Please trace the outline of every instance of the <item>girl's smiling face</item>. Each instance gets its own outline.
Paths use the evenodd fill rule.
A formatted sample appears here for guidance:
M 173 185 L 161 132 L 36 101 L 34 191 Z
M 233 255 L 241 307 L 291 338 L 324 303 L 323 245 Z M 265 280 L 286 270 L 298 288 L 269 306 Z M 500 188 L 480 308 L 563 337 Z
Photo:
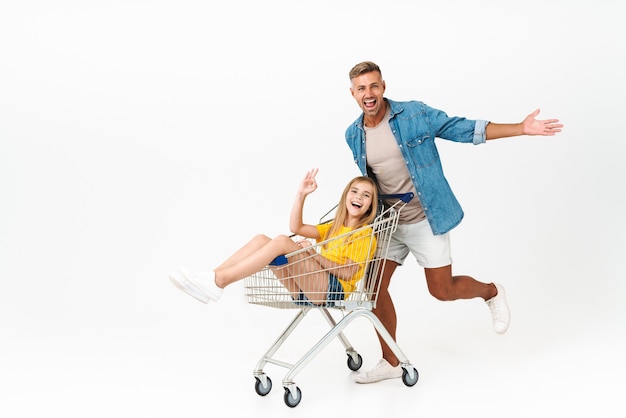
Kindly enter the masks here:
M 353 184 L 348 191 L 345 203 L 348 215 L 351 217 L 358 219 L 362 218 L 369 210 L 371 206 L 374 193 L 373 187 L 369 182 L 360 181 Z

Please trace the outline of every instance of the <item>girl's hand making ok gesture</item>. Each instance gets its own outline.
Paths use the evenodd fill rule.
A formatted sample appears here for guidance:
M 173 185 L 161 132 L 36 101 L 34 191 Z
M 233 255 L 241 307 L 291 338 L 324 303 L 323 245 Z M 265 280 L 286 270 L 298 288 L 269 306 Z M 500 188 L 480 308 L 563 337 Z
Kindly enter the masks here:
M 318 172 L 318 168 L 314 168 L 309 170 L 301 182 L 298 193 L 305 196 L 313 192 L 317 189 L 317 184 L 315 178 Z

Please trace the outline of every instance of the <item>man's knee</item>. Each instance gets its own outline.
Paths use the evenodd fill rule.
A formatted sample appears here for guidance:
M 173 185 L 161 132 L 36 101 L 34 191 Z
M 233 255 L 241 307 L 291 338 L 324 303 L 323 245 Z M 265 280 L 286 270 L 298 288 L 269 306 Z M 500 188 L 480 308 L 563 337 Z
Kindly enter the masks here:
M 451 288 L 444 286 L 440 284 L 435 285 L 430 283 L 428 285 L 428 289 L 431 295 L 437 299 L 441 301 L 447 301 L 454 300 L 452 293 Z
M 455 300 L 453 285 L 453 279 L 451 273 L 451 265 L 439 268 L 425 269 L 425 273 L 429 292 L 432 296 L 441 301 Z

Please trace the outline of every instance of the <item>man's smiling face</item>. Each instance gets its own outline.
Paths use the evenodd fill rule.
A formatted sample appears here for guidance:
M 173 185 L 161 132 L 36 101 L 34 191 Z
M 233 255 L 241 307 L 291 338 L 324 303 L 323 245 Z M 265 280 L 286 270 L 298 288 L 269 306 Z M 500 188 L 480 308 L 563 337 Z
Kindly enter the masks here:
M 386 109 L 386 105 L 383 99 L 385 88 L 385 83 L 381 75 L 378 71 L 371 71 L 355 77 L 351 80 L 351 86 L 350 90 L 357 103 L 364 113 L 366 127 L 378 125 L 384 116 Z

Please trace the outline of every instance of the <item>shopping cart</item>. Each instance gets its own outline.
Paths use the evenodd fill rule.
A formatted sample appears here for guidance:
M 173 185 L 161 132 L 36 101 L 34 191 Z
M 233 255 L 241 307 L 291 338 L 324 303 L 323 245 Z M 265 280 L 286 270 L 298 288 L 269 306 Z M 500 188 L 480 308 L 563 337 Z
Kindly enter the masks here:
M 413 198 L 413 193 L 380 196 L 381 200 L 396 202 L 391 205 L 383 206 L 373 223 L 329 240 L 317 243 L 311 241 L 311 246 L 279 257 L 262 270 L 244 279 L 245 292 L 248 303 L 281 309 L 299 309 L 295 317 L 260 359 L 253 373 L 255 380 L 255 389 L 258 395 L 265 396 L 271 391 L 272 382 L 262 368 L 269 363 L 289 369 L 282 382 L 284 389 L 284 403 L 293 408 L 301 402 L 302 392 L 292 379 L 337 336 L 346 349 L 348 369 L 356 372 L 362 365 L 362 357 L 351 345 L 341 330 L 348 326 L 355 318 L 363 316 L 368 318 L 399 360 L 403 371 L 402 380 L 406 386 L 414 386 L 418 380 L 418 373 L 377 317 L 373 313 L 380 284 L 377 278 L 384 267 L 391 234 L 395 231 L 401 209 Z M 316 253 L 337 251 L 346 242 L 354 243 L 349 248 L 359 248 L 369 254 L 366 261 L 348 265 L 358 282 L 354 286 L 354 290 L 344 298 L 343 290 L 300 293 L 291 293 L 288 289 L 288 280 L 319 280 L 319 272 L 327 283 L 329 272 L 322 268 L 312 274 L 310 268 L 305 271 L 304 263 L 311 262 Z M 282 361 L 274 357 L 279 349 L 300 323 L 310 310 L 320 311 L 332 328 L 315 345 L 294 364 Z M 338 323 L 328 309 L 339 310 L 344 314 Z M 320 224 L 325 223 L 324 219 L 330 212 L 320 219 Z M 293 235 L 295 242 L 303 238 Z M 343 254 L 353 261 L 350 254 Z

